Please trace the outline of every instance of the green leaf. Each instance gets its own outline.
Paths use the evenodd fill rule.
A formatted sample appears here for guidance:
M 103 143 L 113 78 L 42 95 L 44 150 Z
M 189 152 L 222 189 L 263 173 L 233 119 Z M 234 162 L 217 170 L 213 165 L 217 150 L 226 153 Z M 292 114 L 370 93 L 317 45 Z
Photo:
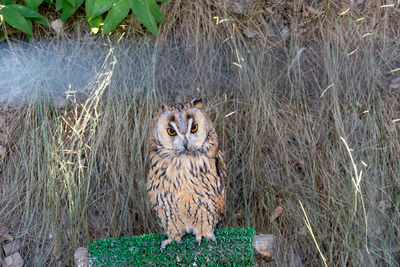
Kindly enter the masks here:
M 159 2 L 163 2 L 164 3 L 168 1 L 169 0 L 156 0 Z
M 63 22 L 67 20 L 82 4 L 84 0 L 76 0 L 77 2 L 77 3 L 75 7 L 70 4 L 67 0 L 62 0 L 62 15 L 61 19 Z
M 8 5 L 12 4 L 12 0 L 4 0 L 4 5 Z
M 63 4 L 63 0 L 56 0 L 56 11 L 58 11 L 62 9 Z
M 106 34 L 110 32 L 126 17 L 130 10 L 132 1 L 130 0 L 119 0 L 111 9 L 108 14 L 104 22 L 103 30 L 103 34 Z
M 85 0 L 85 8 L 86 16 L 88 20 L 90 19 L 90 15 L 93 13 L 92 10 L 93 0 Z
M 77 0 L 67 0 L 73 8 L 77 8 L 77 6 L 75 6 L 79 3 L 78 2 Z
M 98 16 L 94 18 L 88 20 L 88 22 L 91 28 L 91 31 L 95 34 L 97 34 L 100 28 L 100 25 L 102 21 L 102 15 L 101 15 L 99 16 Z
M 161 9 L 160 7 L 155 1 L 151 0 L 147 0 L 149 7 L 150 11 L 155 19 L 161 22 L 163 19 Z
M 26 34 L 28 38 L 31 38 L 33 33 L 32 32 L 32 25 L 31 21 L 26 19 L 23 15 L 19 13 L 18 9 L 17 9 L 11 5 L 7 6 L 6 6 L 0 10 L 0 14 L 3 15 L 4 19 L 8 24 L 17 29 L 20 30 Z
M 19 12 L 22 16 L 26 18 L 33 19 L 34 21 L 46 26 L 49 26 L 49 24 L 47 20 L 41 15 L 36 11 L 29 8 L 28 7 L 16 4 L 12 5 L 9 6 L 12 7 Z
M 32 9 L 37 10 L 38 7 L 41 3 L 42 5 L 43 0 L 24 0 L 26 6 Z
M 151 32 L 156 35 L 158 32 L 158 28 L 153 14 L 154 12 L 158 18 L 158 16 L 157 12 L 155 9 L 153 3 L 155 3 L 154 0 L 132 0 L 132 8 L 133 12 L 140 22 Z
M 112 7 L 115 2 L 117 2 L 117 0 L 86 0 L 86 12 L 88 19 L 90 19 L 98 16 L 104 13 Z

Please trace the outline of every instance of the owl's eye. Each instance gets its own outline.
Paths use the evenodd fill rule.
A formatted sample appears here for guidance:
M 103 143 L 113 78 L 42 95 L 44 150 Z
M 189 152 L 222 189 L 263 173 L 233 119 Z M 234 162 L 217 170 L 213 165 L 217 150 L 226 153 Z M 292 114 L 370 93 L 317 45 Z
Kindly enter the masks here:
M 168 128 L 167 131 L 170 136 L 172 136 L 176 135 L 176 131 L 172 128 Z
M 193 133 L 195 133 L 198 129 L 198 124 L 194 124 L 193 126 L 192 124 L 191 131 Z

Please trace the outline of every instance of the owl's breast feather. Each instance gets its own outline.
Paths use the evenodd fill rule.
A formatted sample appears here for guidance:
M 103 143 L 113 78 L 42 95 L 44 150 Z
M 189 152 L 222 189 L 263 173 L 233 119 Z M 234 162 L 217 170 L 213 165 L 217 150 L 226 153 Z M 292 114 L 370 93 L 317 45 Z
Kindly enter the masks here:
M 161 196 L 167 194 L 171 194 L 174 202 L 178 205 L 192 201 L 195 201 L 200 203 L 214 194 L 219 194 L 217 188 L 216 172 L 211 160 L 204 154 L 202 155 L 183 155 L 158 159 L 155 164 L 152 164 L 149 174 L 149 179 L 147 185 L 150 201 L 155 201 L 157 195 Z

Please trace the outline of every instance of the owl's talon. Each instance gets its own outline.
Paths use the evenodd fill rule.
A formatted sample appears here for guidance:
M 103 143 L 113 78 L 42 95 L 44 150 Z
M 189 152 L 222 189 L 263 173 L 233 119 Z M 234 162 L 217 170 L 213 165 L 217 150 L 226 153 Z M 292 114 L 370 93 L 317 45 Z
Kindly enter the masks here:
M 203 237 L 199 236 L 200 237 L 196 236 L 196 241 L 197 247 L 200 247 L 201 245 L 202 238 Z
M 172 242 L 172 240 L 171 239 L 167 239 L 163 241 L 161 245 L 160 251 L 163 252 L 163 251 L 168 244 Z

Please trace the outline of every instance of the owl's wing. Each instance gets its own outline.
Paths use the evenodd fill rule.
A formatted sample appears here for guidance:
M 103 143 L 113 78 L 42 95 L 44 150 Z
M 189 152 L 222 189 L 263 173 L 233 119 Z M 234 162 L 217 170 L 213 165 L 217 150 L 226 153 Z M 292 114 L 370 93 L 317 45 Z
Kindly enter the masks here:
M 221 184 L 223 186 L 223 190 L 225 187 L 226 178 L 225 169 L 225 165 L 223 161 L 223 158 L 222 153 L 219 149 L 216 155 L 216 167 L 218 176 L 220 180 Z
M 221 197 L 219 203 L 219 212 L 222 216 L 224 214 L 226 197 L 226 193 L 225 188 L 226 180 L 225 165 L 223 159 L 222 152 L 218 150 L 218 151 L 215 158 L 216 162 L 215 161 L 216 166 L 217 176 L 218 182 L 217 180 L 218 190 L 221 195 L 219 196 Z

